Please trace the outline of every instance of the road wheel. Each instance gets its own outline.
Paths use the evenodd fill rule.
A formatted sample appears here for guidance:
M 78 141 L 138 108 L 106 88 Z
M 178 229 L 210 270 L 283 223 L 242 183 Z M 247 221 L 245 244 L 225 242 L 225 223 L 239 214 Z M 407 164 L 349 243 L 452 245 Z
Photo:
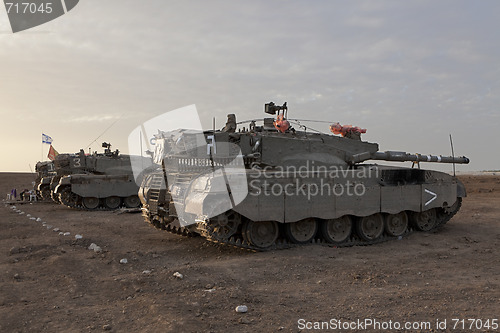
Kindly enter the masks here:
M 412 212 L 410 216 L 410 220 L 412 224 L 417 230 L 422 231 L 428 231 L 434 228 L 435 224 L 436 226 L 437 218 L 436 209 L 431 209 L 421 212 Z
M 84 197 L 82 201 L 84 207 L 91 210 L 95 209 L 99 206 L 100 200 L 99 202 L 99 198 L 93 197 Z
M 383 234 L 384 228 L 384 221 L 383 216 L 379 213 L 368 216 L 359 218 L 356 224 L 357 230 L 359 237 L 366 241 L 373 241 L 379 238 Z
M 131 195 L 131 196 L 124 198 L 124 203 L 127 208 L 135 208 L 139 207 L 141 203 L 138 196 L 136 195 Z
M 278 223 L 274 221 L 261 221 L 257 222 L 251 221 L 247 221 L 243 228 L 243 235 L 245 240 L 250 244 L 256 247 L 263 249 L 267 248 L 273 245 L 277 238 L 279 233 Z
M 385 220 L 385 230 L 388 235 L 397 237 L 403 235 L 406 231 L 408 227 L 408 217 L 405 211 L 403 211 L 397 214 L 390 214 L 386 215 Z
M 121 200 L 119 197 L 115 196 L 113 196 L 105 198 L 105 204 L 107 208 L 112 209 L 116 209 L 120 206 L 121 202 Z
M 350 237 L 352 230 L 352 221 L 350 217 L 346 215 L 336 219 L 332 219 L 326 220 L 322 223 L 321 228 L 322 235 L 324 239 L 330 243 L 337 244 L 343 243 Z
M 75 207 L 78 201 L 79 197 L 78 195 L 72 192 L 70 187 L 66 187 L 61 190 L 62 191 L 58 194 L 58 203 L 62 203 L 64 205 L 72 207 Z M 57 195 L 54 191 L 54 195 Z
M 308 218 L 297 222 L 289 223 L 284 225 L 285 234 L 288 240 L 293 243 L 298 244 L 302 244 L 310 242 L 316 234 L 318 229 L 318 224 L 315 218 Z
M 226 240 L 236 233 L 241 222 L 241 215 L 233 211 L 229 211 L 209 219 L 210 226 L 215 237 L 217 238 Z

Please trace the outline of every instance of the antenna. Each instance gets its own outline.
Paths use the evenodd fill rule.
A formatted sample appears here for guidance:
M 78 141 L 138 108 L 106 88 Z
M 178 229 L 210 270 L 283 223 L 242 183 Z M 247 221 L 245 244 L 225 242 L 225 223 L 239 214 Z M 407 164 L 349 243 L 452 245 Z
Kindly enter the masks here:
M 455 162 L 454 149 L 453 145 L 452 136 L 453 135 L 449 134 L 451 149 L 453 160 L 453 174 L 454 178 L 456 176 L 455 171 Z
M 139 135 L 140 139 L 140 144 L 141 158 L 143 155 L 142 140 L 142 135 Z
M 29 167 L 32 174 L 35 174 L 35 173 L 32 168 L 31 164 L 29 164 Z M 35 176 L 36 176 L 37 175 L 35 175 Z
M 213 147 L 208 148 L 206 148 L 210 150 L 206 152 L 210 154 L 210 159 L 212 170 L 213 171 L 215 172 L 215 165 L 213 153 L 215 152 L 215 132 L 215 128 L 216 120 L 214 116 L 213 118 L 213 132 L 212 137 L 213 135 L 212 142 Z
M 42 131 L 42 135 L 41 150 L 41 157 L 40 161 L 43 161 L 43 143 L 44 145 L 43 140 L 43 129 Z
M 88 148 L 89 147 L 95 142 L 103 135 L 117 122 L 123 117 L 123 114 L 117 119 L 108 127 L 94 140 L 85 148 Z

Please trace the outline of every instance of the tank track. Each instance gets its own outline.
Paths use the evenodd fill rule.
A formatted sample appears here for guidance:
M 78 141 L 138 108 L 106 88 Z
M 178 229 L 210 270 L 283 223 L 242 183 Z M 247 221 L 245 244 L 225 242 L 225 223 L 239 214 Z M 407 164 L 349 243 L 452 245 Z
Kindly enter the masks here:
M 124 208 L 128 208 L 124 205 L 122 203 L 119 207 L 115 208 L 112 209 L 101 205 L 94 209 L 91 209 L 84 206 L 80 204 L 70 205 L 62 203 L 61 204 L 69 208 L 84 211 L 113 211 L 118 210 Z
M 59 199 L 59 203 L 69 208 L 78 210 L 89 211 L 114 211 L 123 208 L 129 208 L 124 204 L 123 199 L 120 204 L 117 208 L 111 208 L 104 206 L 100 203 L 99 202 L 99 206 L 93 209 L 85 207 L 82 203 L 82 197 L 81 197 L 76 194 L 72 194 L 79 197 L 77 199 L 76 197 L 72 200 L 64 200 L 61 196 L 60 194 Z M 137 208 L 141 207 L 139 205 Z M 56 195 L 55 193 L 52 195 Z
M 181 227 L 177 219 L 173 219 L 168 223 L 165 222 L 158 219 L 152 219 L 145 208 L 142 208 L 142 215 L 145 221 L 157 229 L 166 231 L 171 233 L 188 237 L 195 237 L 200 235 L 189 230 L 190 229 L 185 227 Z
M 197 228 L 205 239 L 213 243 L 258 252 L 288 249 L 300 246 L 318 244 L 327 246 L 338 247 L 367 246 L 381 243 L 392 240 L 400 239 L 400 237 L 406 237 L 418 231 L 410 225 L 403 235 L 396 237 L 384 234 L 380 237 L 374 240 L 370 241 L 363 240 L 353 231 L 349 239 L 339 244 L 333 244 L 326 241 L 321 236 L 313 238 L 310 242 L 303 244 L 297 244 L 289 242 L 285 237 L 279 237 L 271 246 L 264 248 L 257 247 L 244 240 L 241 234 L 236 235 L 228 238 L 222 237 L 214 231 L 213 227 L 205 221 L 197 223 Z M 162 221 L 150 218 L 146 208 L 143 208 L 143 216 L 146 222 L 158 229 L 167 231 L 178 235 L 189 236 L 198 236 L 198 233 L 189 230 L 188 228 L 173 224 L 177 220 L 173 220 L 170 224 Z M 432 232 L 439 229 L 450 220 L 460 210 L 462 202 L 461 198 L 457 198 L 457 204 L 451 212 L 447 212 L 440 208 L 433 208 L 437 210 L 436 217 L 437 221 L 431 229 L 424 232 Z
M 41 199 L 45 201 L 52 201 L 50 190 L 50 189 L 49 185 L 47 185 L 42 187 L 41 191 L 37 191 L 37 192 L 40 196 Z

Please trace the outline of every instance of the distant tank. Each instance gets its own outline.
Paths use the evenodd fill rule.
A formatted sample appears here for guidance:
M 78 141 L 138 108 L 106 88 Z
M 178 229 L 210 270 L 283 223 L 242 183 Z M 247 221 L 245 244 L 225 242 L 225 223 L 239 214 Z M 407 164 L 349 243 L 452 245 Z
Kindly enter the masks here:
M 39 183 L 37 188 L 43 199 L 48 200 L 52 199 L 56 203 L 60 204 L 59 196 L 54 193 L 56 187 L 63 176 L 69 175 L 75 173 L 92 173 L 92 164 L 89 160 L 91 156 L 98 156 L 103 154 L 86 155 L 84 151 L 80 149 L 80 152 L 72 154 L 67 153 L 59 154 L 55 157 L 54 161 L 42 163 L 53 163 L 53 171 L 43 176 Z
M 38 199 L 50 200 L 50 179 L 56 174 L 54 165 L 53 161 L 45 161 L 41 162 L 37 162 L 36 167 L 35 165 L 36 178 L 34 186 Z
M 58 181 L 52 194 L 63 204 L 69 207 L 89 210 L 106 209 L 116 209 L 120 207 L 136 208 L 140 206 L 140 201 L 137 194 L 139 188 L 134 177 L 131 166 L 131 156 L 120 154 L 118 150 L 114 151 L 110 150 L 111 145 L 107 143 L 102 144 L 106 151 L 102 154 L 85 155 L 82 149 L 79 154 L 67 155 L 56 161 L 61 170 L 59 180 L 55 176 L 52 182 Z M 151 157 L 135 157 L 142 159 L 145 167 L 151 165 Z
M 86 167 L 86 163 L 87 157 L 83 150 L 79 150 L 81 151 L 73 154 L 67 153 L 57 155 L 54 161 L 55 175 L 50 175 L 42 179 L 43 186 L 47 186 L 49 190 L 48 194 L 49 194 L 51 199 L 56 203 L 60 204 L 59 196 L 55 193 L 55 189 L 59 182 L 62 177 L 75 173 L 90 173 L 89 169 Z
M 265 113 L 276 115 L 276 119 L 266 118 L 260 127 L 253 120 L 248 128 L 237 129 L 235 115 L 229 115 L 227 124 L 222 130 L 197 132 L 182 129 L 157 134 L 154 158 L 157 168 L 145 176 L 139 192 L 145 220 L 157 228 L 181 234 L 199 234 L 211 241 L 257 250 L 285 247 L 292 243 L 299 244 L 315 242 L 324 242 L 340 246 L 365 245 L 403 236 L 413 231 L 428 231 L 443 225 L 457 213 L 466 194 L 465 186 L 455 177 L 443 172 L 420 169 L 419 162 L 468 163 L 469 158 L 413 154 L 392 151 L 380 152 L 378 144 L 361 141 L 361 134 L 367 130 L 352 126 L 345 126 L 335 123 L 330 126 L 331 134 L 312 132 L 303 127 L 300 131 L 292 128 L 293 121 L 287 119 L 287 106 L 270 103 L 265 106 Z M 370 160 L 399 161 L 412 161 L 415 167 L 410 168 L 387 166 L 365 163 Z

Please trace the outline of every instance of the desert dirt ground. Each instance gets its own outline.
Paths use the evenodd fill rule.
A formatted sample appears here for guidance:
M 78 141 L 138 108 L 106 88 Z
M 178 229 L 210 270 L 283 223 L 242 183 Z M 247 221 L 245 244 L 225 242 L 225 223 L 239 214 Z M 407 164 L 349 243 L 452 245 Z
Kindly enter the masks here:
M 118 214 L 114 212 L 89 212 L 73 210 L 53 203 L 39 203 L 16 205 L 24 214 L 17 213 L 4 202 L 0 207 L 0 332 L 98 332 L 103 331 L 126 332 L 306 332 L 318 322 L 339 323 L 370 319 L 381 324 L 430 323 L 430 327 L 406 329 L 414 332 L 500 331 L 491 325 L 500 316 L 500 176 L 473 176 L 461 175 L 469 193 L 459 213 L 439 231 L 428 233 L 414 233 L 402 239 L 365 247 L 339 248 L 323 245 L 312 245 L 283 250 L 258 253 L 212 244 L 199 237 L 186 238 L 157 230 L 144 223 L 140 214 Z M 1 173 L 0 178 L 0 192 L 3 197 L 14 187 L 19 191 L 30 186 L 33 176 L 29 174 Z M 348 330 L 331 329 L 327 332 L 374 331 L 372 325 Z M 101 254 L 88 249 L 92 242 L 103 248 Z M 234 308 L 239 305 L 247 305 L 248 313 L 237 313 Z M 481 319 L 481 324 L 476 320 L 471 330 L 469 319 Z M 174 272 L 181 272 L 183 279 L 174 277 Z M 119 263 L 122 258 L 129 260 L 126 264 Z M 383 331 L 406 331 L 402 328 Z M 438 320 L 446 325 L 436 326 Z M 74 239 L 78 233 L 83 239 Z

